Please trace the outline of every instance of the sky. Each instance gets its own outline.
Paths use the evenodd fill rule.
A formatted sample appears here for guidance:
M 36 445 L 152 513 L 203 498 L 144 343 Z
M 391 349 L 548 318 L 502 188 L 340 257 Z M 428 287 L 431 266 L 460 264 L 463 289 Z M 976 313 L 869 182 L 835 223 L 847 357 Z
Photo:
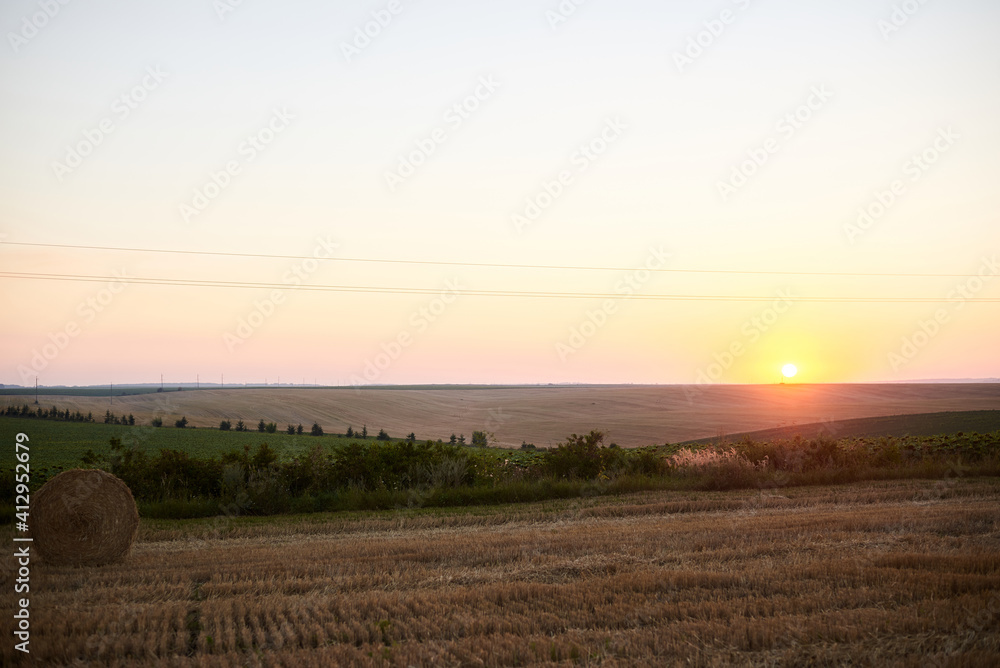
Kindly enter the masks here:
M 452 383 L 774 383 L 789 362 L 799 369 L 790 382 L 865 382 L 1000 377 L 1000 226 L 1000 41 L 1000 5 L 991 0 L 794 2 L 790 0 L 465 2 L 436 0 L 358 2 L 199 0 L 164 2 L 8 0 L 0 10 L 0 383 L 30 385 L 168 382 L 371 384 Z

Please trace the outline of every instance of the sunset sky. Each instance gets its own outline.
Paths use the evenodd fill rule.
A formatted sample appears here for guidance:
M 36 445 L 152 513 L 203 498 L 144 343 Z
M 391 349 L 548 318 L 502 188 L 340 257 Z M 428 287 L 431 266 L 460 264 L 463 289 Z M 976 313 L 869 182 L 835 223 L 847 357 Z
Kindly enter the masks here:
M 993 0 L 803 2 L 742 0 L 703 2 L 382 0 L 375 2 L 184 0 L 157 3 L 8 0 L 0 9 L 5 44 L 0 49 L 0 384 L 82 384 L 201 381 L 311 383 L 774 383 L 787 362 L 799 367 L 794 383 L 1000 377 L 1000 40 L 1000 5 Z M 112 282 L 113 276 L 169 283 Z

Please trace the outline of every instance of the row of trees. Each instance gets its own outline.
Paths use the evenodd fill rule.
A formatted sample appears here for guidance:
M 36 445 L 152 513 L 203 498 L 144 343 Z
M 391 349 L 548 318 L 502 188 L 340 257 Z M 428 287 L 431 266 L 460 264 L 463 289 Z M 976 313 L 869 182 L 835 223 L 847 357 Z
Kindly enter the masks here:
M 91 412 L 84 416 L 80 411 L 71 412 L 69 409 L 61 410 L 54 406 L 50 409 L 39 408 L 34 410 L 27 404 L 20 406 L 8 405 L 4 410 L 2 414 L 6 417 L 15 417 L 66 421 L 75 422 L 96 422 Z
M 68 409 L 63 411 L 54 406 L 50 409 L 39 408 L 33 410 L 28 404 L 21 406 L 7 406 L 2 414 L 8 417 L 21 417 L 79 422 L 97 422 L 92 414 L 83 415 L 80 411 L 72 412 Z M 133 414 L 117 416 L 107 409 L 103 422 L 109 424 L 135 426 L 136 420 Z M 222 431 L 250 432 L 253 428 L 239 419 L 234 425 L 229 419 L 221 420 L 218 429 Z M 472 447 L 487 447 L 493 439 L 493 434 L 485 431 L 473 431 L 471 442 Z M 278 429 L 277 424 L 261 419 L 256 426 L 256 431 L 262 433 L 276 433 Z M 348 427 L 344 435 L 349 438 L 369 439 L 367 426 L 363 425 L 361 430 L 355 431 L 352 426 Z M 288 424 L 284 432 L 290 435 L 303 435 L 306 431 L 302 424 L 294 425 Z M 466 445 L 466 436 L 453 433 L 447 442 L 451 445 Z M 324 436 L 324 429 L 315 421 L 308 433 L 312 436 Z M 384 429 L 380 429 L 375 439 L 379 441 L 389 441 L 393 439 Z M 176 428 L 185 428 L 189 425 L 185 415 L 173 423 Z M 163 418 L 156 417 L 151 420 L 152 427 L 163 427 Z M 411 432 L 406 437 L 407 441 L 416 442 L 415 432 Z M 524 443 L 521 449 L 534 449 L 533 445 Z
M 219 425 L 219 431 L 227 431 L 248 432 L 252 430 L 240 419 L 235 425 L 229 420 L 222 420 Z M 260 433 L 274 433 L 278 431 L 277 424 L 273 422 L 267 422 L 262 418 L 256 426 L 256 431 Z M 367 425 L 363 425 L 362 430 L 356 432 L 351 425 L 344 435 L 348 438 L 368 439 Z M 284 431 L 289 435 L 303 435 L 306 431 L 302 424 L 294 425 L 289 423 Z M 326 433 L 319 424 L 314 422 L 309 432 L 311 436 L 322 436 Z M 391 441 L 391 437 L 384 429 L 380 429 L 376 437 L 378 441 Z M 408 441 L 415 442 L 417 438 L 412 431 L 407 437 Z

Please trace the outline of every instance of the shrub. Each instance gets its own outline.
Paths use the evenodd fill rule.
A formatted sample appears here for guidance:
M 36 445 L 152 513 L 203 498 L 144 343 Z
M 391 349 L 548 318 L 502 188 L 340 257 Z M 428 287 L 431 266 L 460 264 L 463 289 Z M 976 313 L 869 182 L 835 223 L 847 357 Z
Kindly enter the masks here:
M 311 436 L 323 436 L 324 434 L 323 430 L 318 423 L 314 423 L 311 429 Z
M 219 425 L 219 431 L 230 431 L 232 426 L 230 421 L 226 420 L 222 420 Z
M 182 416 L 182 418 L 176 421 L 175 422 L 175 427 L 178 428 L 186 428 L 188 422 L 186 419 L 186 417 Z
M 573 434 L 562 444 L 545 455 L 544 466 L 545 472 L 557 478 L 591 480 L 596 478 L 608 469 L 617 468 L 623 459 L 623 455 L 620 449 L 609 449 L 601 445 L 605 434 L 601 432 L 595 430 L 584 436 Z

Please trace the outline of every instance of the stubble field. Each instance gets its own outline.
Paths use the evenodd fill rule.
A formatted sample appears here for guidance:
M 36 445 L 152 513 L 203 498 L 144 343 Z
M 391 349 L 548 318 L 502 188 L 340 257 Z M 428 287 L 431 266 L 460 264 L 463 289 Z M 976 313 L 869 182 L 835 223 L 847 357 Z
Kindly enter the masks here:
M 1000 655 L 1000 479 L 951 479 L 940 481 L 906 481 L 729 493 L 662 492 L 493 508 L 268 518 L 224 518 L 179 522 L 143 522 L 139 543 L 125 565 L 85 569 L 32 565 L 32 659 L 39 665 L 305 666 L 355 665 L 422 666 L 498 666 L 558 663 L 589 665 L 747 665 L 996 666 Z M 0 664 L 19 665 L 19 658 L 7 643 Z M 10 592 L 13 578 L 8 557 L 1 587 Z
M 627 447 L 679 442 L 731 433 L 834 420 L 947 411 L 994 410 L 1000 408 L 1000 383 L 956 384 L 621 386 L 583 386 L 391 389 L 218 389 L 116 396 L 112 407 L 107 397 L 50 395 L 39 398 L 41 406 L 92 412 L 99 421 L 109 408 L 117 415 L 133 413 L 142 425 L 159 415 L 168 426 L 184 415 L 196 427 L 217 427 L 222 418 L 254 425 L 262 418 L 279 426 L 319 423 L 327 433 L 341 433 L 367 425 L 371 434 L 383 429 L 396 438 L 414 431 L 418 439 L 447 439 L 451 433 L 470 435 L 475 429 L 494 433 L 498 444 L 515 448 L 525 441 L 541 446 L 554 446 L 571 434 L 600 429 L 609 441 Z M 34 395 L 0 396 L 0 406 L 32 404 Z

